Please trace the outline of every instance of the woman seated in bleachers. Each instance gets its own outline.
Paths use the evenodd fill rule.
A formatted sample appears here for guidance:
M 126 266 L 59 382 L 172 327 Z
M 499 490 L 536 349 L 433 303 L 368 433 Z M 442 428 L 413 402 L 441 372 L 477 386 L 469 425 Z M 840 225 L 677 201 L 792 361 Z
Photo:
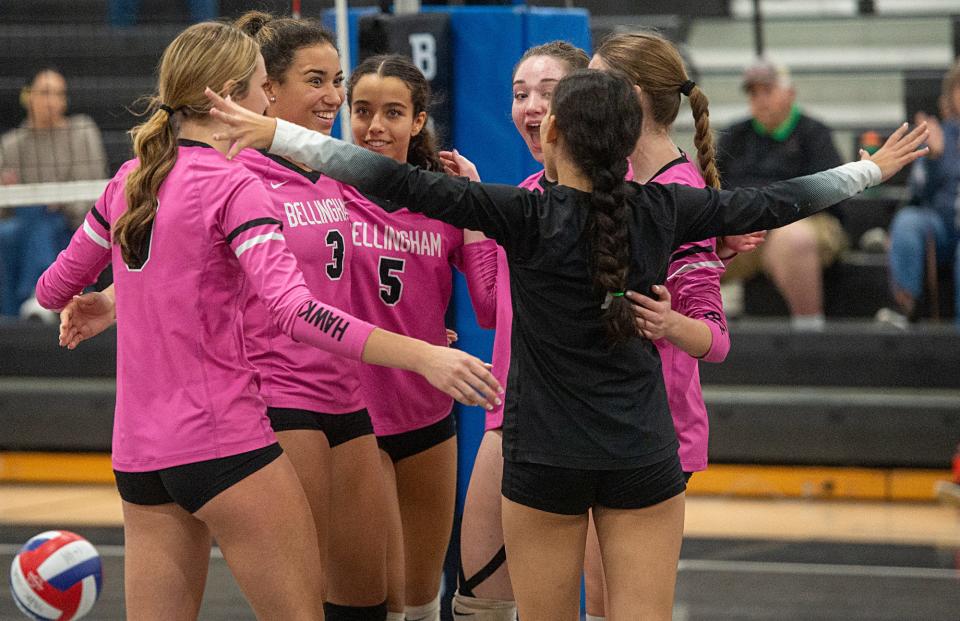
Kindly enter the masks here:
M 960 329 L 960 61 L 944 77 L 940 103 L 941 120 L 923 113 L 917 115 L 917 122 L 926 121 L 930 131 L 928 156 L 917 161 L 912 168 L 910 178 L 910 203 L 896 214 L 890 228 L 890 243 L 889 264 L 893 297 L 903 315 L 913 319 L 916 314 L 919 300 L 923 293 L 928 244 L 933 248 L 938 266 L 943 267 L 953 266 L 955 325 Z
M 26 118 L 20 126 L 5 133 L 0 138 L 0 185 L 103 179 L 107 177 L 107 162 L 99 129 L 90 117 L 85 115 L 67 116 L 67 85 L 64 76 L 54 68 L 45 68 L 36 73 L 21 92 L 21 103 L 26 111 Z M 70 232 L 76 229 L 93 202 L 83 201 L 58 204 L 24 206 L 0 211 L 0 315 L 17 316 L 24 302 L 33 296 L 34 286 L 39 276 L 52 262 L 69 241 Z

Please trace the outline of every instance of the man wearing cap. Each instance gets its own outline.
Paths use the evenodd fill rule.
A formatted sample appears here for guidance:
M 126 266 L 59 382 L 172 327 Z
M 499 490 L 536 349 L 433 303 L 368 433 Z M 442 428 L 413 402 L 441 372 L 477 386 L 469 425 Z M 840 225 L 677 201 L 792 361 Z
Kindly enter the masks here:
M 803 113 L 796 102 L 796 95 L 787 68 L 762 58 L 745 69 L 741 86 L 748 96 L 751 117 L 730 127 L 720 138 L 717 159 L 724 188 L 759 186 L 828 169 L 842 163 L 828 127 Z M 822 270 L 834 262 L 849 242 L 835 212 L 824 212 L 769 233 L 765 244 L 758 251 L 740 257 L 729 266 L 727 273 L 731 279 L 749 279 L 763 269 L 786 300 L 795 329 L 820 330 L 824 325 Z

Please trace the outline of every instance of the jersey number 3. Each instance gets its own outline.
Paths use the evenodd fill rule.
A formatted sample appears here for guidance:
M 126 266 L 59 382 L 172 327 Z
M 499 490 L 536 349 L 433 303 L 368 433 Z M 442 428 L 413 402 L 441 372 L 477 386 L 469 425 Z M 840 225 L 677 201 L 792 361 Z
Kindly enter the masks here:
M 380 257 L 378 270 L 379 276 L 379 296 L 384 303 L 390 306 L 396 305 L 399 301 L 402 294 L 403 284 L 399 276 L 404 270 L 405 260 L 388 257 Z
M 342 276 L 344 269 L 345 243 L 341 231 L 335 230 L 328 231 L 325 240 L 327 246 L 332 248 L 332 262 L 326 264 L 326 273 L 331 280 L 338 280 Z

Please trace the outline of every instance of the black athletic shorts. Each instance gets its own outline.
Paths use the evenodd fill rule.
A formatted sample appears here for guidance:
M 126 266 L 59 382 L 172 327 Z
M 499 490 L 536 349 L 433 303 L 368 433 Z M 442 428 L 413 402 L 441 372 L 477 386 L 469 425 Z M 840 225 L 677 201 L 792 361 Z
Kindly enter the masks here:
M 149 472 L 124 472 L 113 470 L 121 498 L 129 503 L 141 505 L 159 505 L 174 502 L 189 512 L 194 513 L 219 494 L 270 463 L 282 454 L 282 450 L 277 442 L 265 447 L 231 456 L 186 464 Z
M 597 506 L 619 509 L 636 509 L 648 507 L 669 499 L 685 490 L 685 479 L 677 454 L 662 461 L 638 468 L 615 470 L 594 470 L 574 469 L 524 462 L 503 461 L 502 495 L 511 501 L 546 512 L 568 515 L 580 515 Z
M 331 448 L 363 436 L 373 434 L 373 427 L 368 411 L 364 409 L 358 411 L 342 414 L 329 414 L 300 409 L 278 408 L 268 407 L 267 414 L 274 432 L 298 430 L 316 430 L 324 433 Z
M 421 453 L 443 442 L 456 435 L 456 426 L 454 417 L 452 413 L 440 421 L 423 428 L 398 434 L 377 437 L 379 448 L 388 454 L 393 462 Z

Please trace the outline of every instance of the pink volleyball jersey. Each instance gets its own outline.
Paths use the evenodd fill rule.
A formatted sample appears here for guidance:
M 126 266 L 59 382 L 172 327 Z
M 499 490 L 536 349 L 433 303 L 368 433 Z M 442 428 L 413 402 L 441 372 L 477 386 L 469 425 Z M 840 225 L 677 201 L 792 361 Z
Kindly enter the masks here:
M 204 144 L 181 140 L 176 163 L 160 187 L 145 263 L 135 270 L 124 265 L 119 246 L 111 243 L 111 228 L 126 209 L 125 179 L 138 165 L 136 161 L 125 162 L 61 254 L 37 283 L 37 299 L 45 308 L 61 309 L 113 260 L 117 319 L 117 395 L 112 445 L 114 469 L 122 471 L 149 471 L 241 453 L 268 445 L 274 441 L 259 388 L 257 372 L 245 357 L 241 320 L 244 280 L 249 280 L 282 331 L 298 340 L 358 360 L 373 326 L 317 301 L 310 293 L 286 245 L 269 197 L 259 179 L 241 164 L 227 161 L 222 154 Z
M 510 345 L 512 332 L 513 310 L 510 292 L 509 268 L 505 251 L 492 240 L 470 244 L 464 247 L 465 260 L 473 267 L 467 273 L 467 282 L 477 315 L 478 322 L 481 327 L 495 329 L 491 371 L 502 386 L 506 386 L 510 363 Z M 503 424 L 503 403 L 487 413 L 484 430 L 500 429 Z M 523 188 L 535 191 L 544 191 L 544 171 L 532 175 L 518 185 Z
M 724 271 L 724 265 L 716 254 L 716 239 L 709 240 L 684 244 L 673 252 L 668 269 L 666 286 L 671 296 L 673 309 L 682 314 L 705 323 L 713 334 L 711 348 L 701 359 L 711 362 L 722 362 L 729 351 L 730 343 L 720 292 L 720 277 Z M 688 473 L 703 470 L 707 467 L 708 438 L 708 418 L 700 385 L 698 360 L 664 338 L 655 342 L 660 355 L 669 404 L 680 445 L 679 454 L 683 470 Z M 662 184 L 672 183 L 702 188 L 706 185 L 701 172 L 682 154 L 658 172 L 650 181 Z
M 467 244 L 463 248 L 464 262 L 472 267 L 466 271 L 467 284 L 478 322 L 482 328 L 495 330 L 492 357 L 492 373 L 501 385 L 506 387 L 510 361 L 510 340 L 512 329 L 513 311 L 510 293 L 509 270 L 505 251 L 493 240 L 488 240 Z M 503 422 L 503 403 L 487 412 L 485 420 L 485 431 L 502 428 Z
M 354 189 L 343 186 L 352 226 L 349 242 L 354 246 L 350 269 L 352 285 L 353 313 L 380 327 L 437 345 L 446 345 L 445 315 L 452 293 L 451 265 L 463 270 L 463 233 L 460 229 L 405 209 L 392 213 L 386 212 Z M 435 388 L 419 375 L 412 372 L 360 364 L 361 392 L 377 436 L 392 435 L 420 429 L 441 420 L 451 412 L 453 399 Z
M 236 158 L 260 178 L 270 199 L 274 217 L 281 221 L 286 244 L 295 257 L 308 287 L 314 296 L 350 312 L 350 282 L 349 269 L 352 245 L 346 242 L 350 239 L 350 223 L 340 183 L 318 173 L 305 171 L 278 156 L 263 154 L 248 148 Z M 256 292 L 247 286 L 243 326 L 247 356 L 261 375 L 260 392 L 269 407 L 300 409 L 329 414 L 355 412 L 363 407 L 359 386 L 358 366 L 355 362 L 295 341 L 278 329 Z

